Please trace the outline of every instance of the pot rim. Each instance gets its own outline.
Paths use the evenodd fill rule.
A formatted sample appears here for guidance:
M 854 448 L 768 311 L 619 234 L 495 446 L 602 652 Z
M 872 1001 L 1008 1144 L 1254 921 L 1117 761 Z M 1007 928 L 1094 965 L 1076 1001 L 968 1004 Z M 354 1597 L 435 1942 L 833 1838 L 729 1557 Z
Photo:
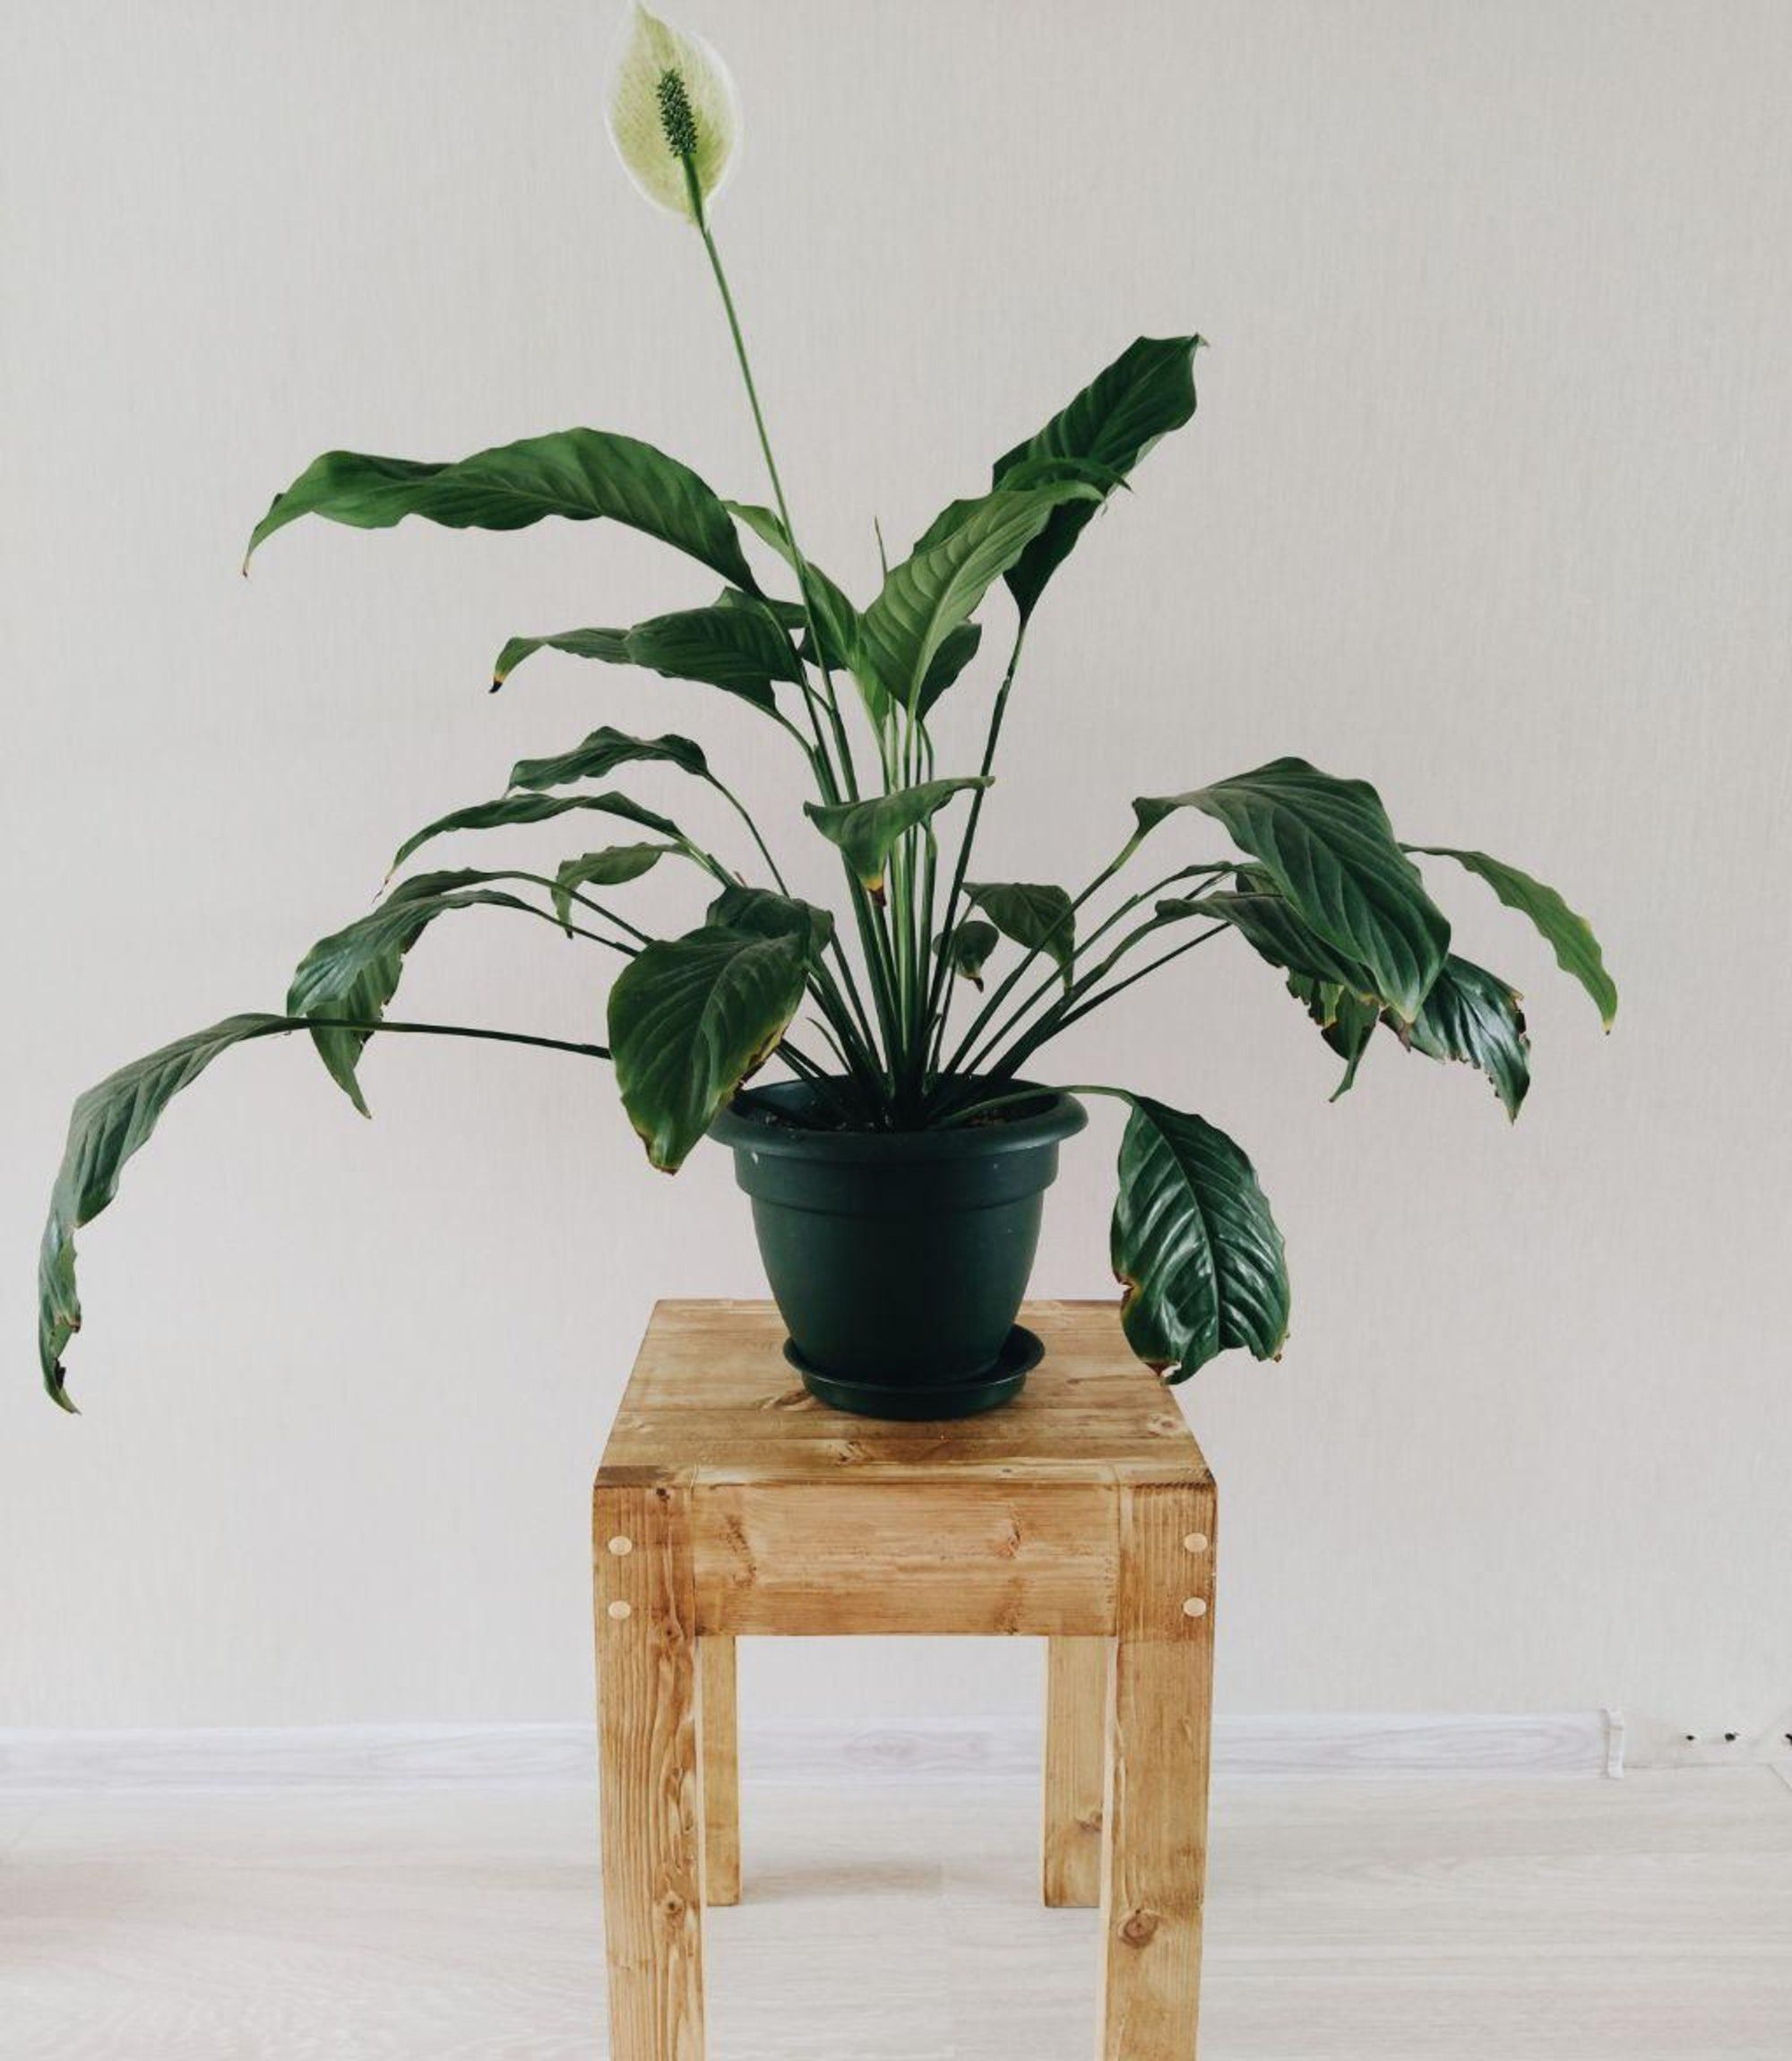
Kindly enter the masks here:
M 711 1125 L 709 1136 L 729 1148 L 777 1157 L 837 1162 L 902 1163 L 986 1158 L 1006 1152 L 1053 1145 L 1081 1131 L 1089 1122 L 1086 1108 L 1071 1094 L 1024 1080 L 1003 1082 L 1004 1092 L 1036 1092 L 1047 1106 L 1000 1124 L 904 1132 L 805 1129 L 796 1125 L 771 1125 L 754 1117 L 755 1107 L 776 1108 L 809 1093 L 808 1082 L 790 1080 L 742 1090 Z

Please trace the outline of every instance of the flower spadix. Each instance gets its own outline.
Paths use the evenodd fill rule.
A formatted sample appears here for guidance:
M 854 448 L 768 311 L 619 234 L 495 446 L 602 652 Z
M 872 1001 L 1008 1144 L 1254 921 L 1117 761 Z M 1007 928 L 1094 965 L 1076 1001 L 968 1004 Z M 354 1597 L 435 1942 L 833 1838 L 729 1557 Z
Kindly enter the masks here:
M 698 220 L 702 205 L 722 186 L 739 143 L 741 123 L 734 81 L 718 53 L 702 38 L 672 28 L 636 2 L 629 7 L 618 37 L 607 92 L 606 118 L 612 142 L 632 181 L 648 200 L 690 220 Z

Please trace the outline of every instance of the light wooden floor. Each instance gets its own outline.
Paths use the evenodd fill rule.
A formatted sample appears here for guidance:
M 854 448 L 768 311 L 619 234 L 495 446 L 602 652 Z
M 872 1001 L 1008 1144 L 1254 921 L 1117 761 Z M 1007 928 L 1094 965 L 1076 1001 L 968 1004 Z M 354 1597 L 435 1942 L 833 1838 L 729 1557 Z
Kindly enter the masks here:
M 1218 1788 L 1202 2061 L 1785 2061 L 1792 2053 L 1792 1787 L 1771 1769 L 1635 1774 L 1622 1781 L 1241 1781 Z M 603 2056 L 593 1798 L 587 1787 L 462 1785 L 178 1794 L 161 1789 L 0 1803 L 0 2056 L 16 2061 L 587 2061 Z M 1035 1795 L 1028 1783 L 932 1780 L 844 1787 L 748 1786 L 745 1801 L 748 1901 L 710 1919 L 713 2061 L 1084 2061 L 1092 2043 L 1094 1913 L 1044 1911 L 1036 1901 Z

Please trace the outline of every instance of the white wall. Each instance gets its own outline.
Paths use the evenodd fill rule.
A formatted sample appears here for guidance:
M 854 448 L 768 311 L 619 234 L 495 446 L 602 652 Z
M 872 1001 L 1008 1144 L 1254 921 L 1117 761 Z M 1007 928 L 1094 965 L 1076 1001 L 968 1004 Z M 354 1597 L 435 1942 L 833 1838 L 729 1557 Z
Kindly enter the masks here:
M 1478 1080 L 1383 1049 L 1335 1108 L 1331 1062 L 1262 967 L 1219 946 L 1064 1051 L 1066 1076 L 1110 1075 L 1196 1106 L 1248 1143 L 1289 1237 L 1298 1312 L 1285 1364 L 1218 1363 L 1183 1393 L 1227 1496 L 1223 1702 L 1230 1711 L 1571 1709 L 1621 1700 L 1658 1728 L 1792 1724 L 1788 1553 L 1788 840 L 1792 8 L 1770 4 L 959 4 L 691 0 L 740 77 L 749 151 L 719 216 L 793 493 L 817 557 L 862 590 L 875 575 L 870 516 L 903 540 L 1136 333 L 1200 326 L 1202 411 L 1088 539 L 1040 612 L 984 862 L 995 876 L 1082 878 L 1118 841 L 1131 798 L 1296 752 L 1377 781 L 1408 835 L 1482 843 L 1555 879 L 1598 920 L 1625 998 L 1611 1040 L 1529 934 L 1466 881 L 1439 880 L 1467 946 L 1529 994 L 1537 1085 L 1515 1132 Z M 628 190 L 599 124 L 608 11 L 568 0 L 117 5 L 16 0 L 6 10 L 5 1043 L 3 1722 L 115 1725 L 566 1718 L 587 1708 L 586 1486 L 619 1382 L 655 1295 L 756 1291 L 745 1210 L 713 1151 L 672 1185 L 646 1172 L 604 1079 L 550 1056 L 394 1041 L 369 1059 L 370 1127 L 295 1046 L 237 1053 L 180 1105 L 83 1245 L 89 1328 L 71 1359 L 79 1422 L 34 1393 L 29 1267 L 70 1097 L 122 1059 L 238 1007 L 276 1006 L 298 952 L 366 905 L 396 837 L 600 720 L 693 730 L 775 813 L 798 798 L 780 735 L 699 689 L 546 659 L 490 701 L 483 670 L 508 633 L 635 617 L 708 594 L 690 568 L 625 532 L 556 524 L 505 539 L 299 527 L 237 580 L 242 540 L 272 490 L 329 444 L 435 456 L 582 420 L 658 440 L 737 495 L 762 486 L 695 242 Z M 1030 1707 L 1036 1658 L 998 1648 L 756 1651 L 747 1693 L 760 1716 L 955 1714 Z M 403 1010 L 590 1035 L 600 1001 L 582 953 L 474 915 L 418 950 Z M 1038 1287 L 1102 1294 L 1113 1120 L 1098 1113 L 1055 1195 Z M 690 901 L 656 878 L 643 900 L 670 922 Z M 817 892 L 825 855 L 789 824 Z M 481 858 L 557 849 L 522 832 Z

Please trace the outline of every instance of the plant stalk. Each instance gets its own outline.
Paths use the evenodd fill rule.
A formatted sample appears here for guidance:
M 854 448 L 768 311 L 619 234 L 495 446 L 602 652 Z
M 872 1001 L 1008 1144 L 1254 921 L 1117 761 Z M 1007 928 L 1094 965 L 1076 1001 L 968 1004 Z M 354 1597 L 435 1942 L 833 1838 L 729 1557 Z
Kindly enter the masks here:
M 612 1056 L 607 1047 L 477 1027 L 383 1020 L 376 1022 L 316 1017 L 293 1019 L 295 1027 L 338 1030 L 372 1033 L 424 1034 L 504 1042 L 562 1051 L 607 1061 Z
M 1045 1018 L 991 1068 L 990 1079 L 1009 1079 L 1036 1050 L 1093 1011 L 1116 997 L 1124 990 L 1232 927 L 1224 921 L 1197 934 L 1107 988 L 1091 993 L 1076 1006 Z
M 972 792 L 967 825 L 960 846 L 940 935 L 949 943 L 957 920 L 958 910 L 987 789 L 978 788 Z M 979 776 L 987 778 L 993 766 L 1009 696 L 1019 664 L 1027 628 L 1025 617 L 1018 625 L 1002 681 L 993 706 L 979 770 Z M 950 989 L 950 953 L 943 951 L 929 984 L 928 1012 L 935 1021 L 929 1070 L 937 1070 L 944 1040 L 946 1011 L 943 1004 Z
M 1116 855 L 1071 902 L 1067 910 L 1044 931 L 985 1003 L 942 1072 L 948 1074 L 959 1072 L 967 1053 L 975 1048 L 987 1023 L 1033 962 L 1065 922 L 1073 922 L 1076 912 L 1124 867 L 1142 841 L 1144 832 L 1134 832 Z

